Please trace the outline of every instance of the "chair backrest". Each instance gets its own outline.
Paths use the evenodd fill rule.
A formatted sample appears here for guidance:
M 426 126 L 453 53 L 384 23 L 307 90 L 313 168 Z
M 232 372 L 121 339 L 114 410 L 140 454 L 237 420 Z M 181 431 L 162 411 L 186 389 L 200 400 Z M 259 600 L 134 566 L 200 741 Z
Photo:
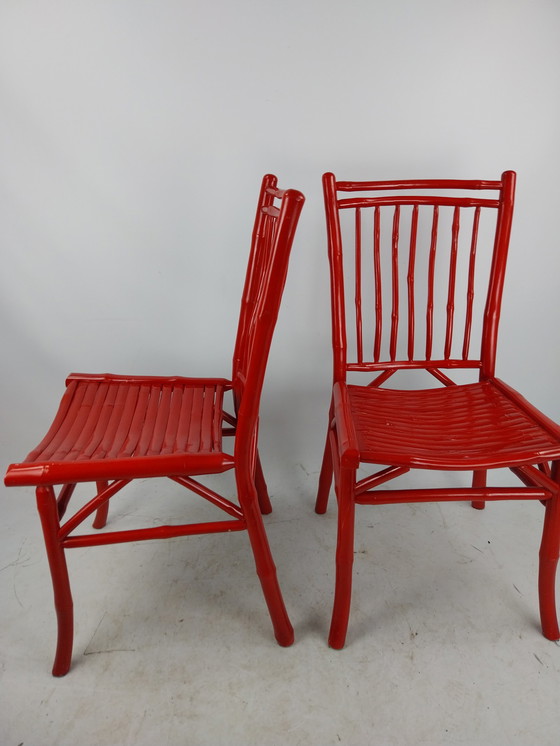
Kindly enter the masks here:
M 379 385 L 398 369 L 424 368 L 445 384 L 453 383 L 440 369 L 478 368 L 482 378 L 494 376 L 497 335 L 514 200 L 515 172 L 503 172 L 501 181 L 435 180 L 359 182 L 337 181 L 331 172 L 323 176 L 331 277 L 334 369 L 335 380 L 344 380 L 349 371 L 378 371 L 374 385 Z
M 268 356 L 287 274 L 289 257 L 300 213 L 304 203 L 304 196 L 297 190 L 281 190 L 277 188 L 277 178 L 270 174 L 263 177 L 254 225 L 250 253 L 241 304 L 233 361 L 232 379 L 236 412 L 239 416 L 238 437 L 240 441 L 240 427 L 251 429 L 256 423 L 260 398 Z

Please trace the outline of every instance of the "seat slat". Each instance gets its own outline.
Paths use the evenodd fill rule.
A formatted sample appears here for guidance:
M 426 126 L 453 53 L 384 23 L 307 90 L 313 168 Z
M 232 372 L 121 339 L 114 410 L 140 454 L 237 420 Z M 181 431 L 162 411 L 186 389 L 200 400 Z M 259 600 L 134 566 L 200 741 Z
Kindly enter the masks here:
M 186 446 L 186 450 L 196 450 L 199 448 L 202 426 L 202 416 L 204 400 L 204 389 L 200 389 L 193 390 L 193 396 L 192 407 Z
M 45 457 L 55 461 L 67 458 L 71 458 L 70 454 L 76 442 L 81 435 L 94 406 L 97 390 L 97 386 L 93 387 L 86 387 L 82 397 L 76 397 L 69 413 L 72 417 L 70 426 L 65 429 L 65 434 L 58 444 L 56 450 L 50 455 Z M 70 416 L 68 420 L 70 423 Z
M 212 444 L 212 450 L 215 448 L 221 450 L 222 446 L 222 439 L 224 422 L 228 420 L 224 416 L 223 402 L 224 398 L 224 391 L 223 386 L 218 386 L 214 387 L 216 392 L 212 428 L 213 443 Z
M 27 456 L 26 461 L 39 460 L 48 460 L 56 451 L 67 436 L 77 415 L 85 394 L 85 389 L 78 389 L 77 385 L 69 385 L 59 407 L 58 412 L 46 438 Z
M 120 457 L 132 457 L 136 452 L 138 443 L 142 434 L 146 417 L 146 412 L 150 398 L 150 386 L 139 386 L 133 385 L 131 395 L 136 394 L 134 405 L 129 411 L 131 417 L 126 436 L 121 446 L 119 453 Z
M 173 452 L 173 444 L 175 443 L 180 420 L 183 397 L 183 389 L 179 386 L 174 385 L 172 389 L 171 396 L 171 403 L 170 410 L 163 439 L 160 448 L 161 454 L 167 454 Z
M 215 395 L 215 387 L 205 387 L 204 393 L 203 408 L 201 422 L 201 427 L 200 450 L 205 451 L 213 450 L 213 434 Z
M 66 418 L 74 397 L 77 386 L 77 383 L 71 382 L 67 387 L 64 395 L 61 401 L 56 415 L 47 433 L 35 449 L 28 454 L 26 460 L 33 460 L 37 459 L 39 455 L 45 452 L 50 448 L 54 451 L 53 441 L 57 436 Z
M 108 409 L 105 404 L 109 388 L 106 384 L 101 384 L 95 387 L 94 400 L 89 413 L 87 420 L 78 436 L 68 454 L 68 458 L 78 458 L 84 451 L 94 434 L 100 421 L 103 417 L 103 413 Z
M 116 429 L 112 428 L 114 434 L 111 446 L 105 453 L 106 457 L 111 458 L 116 458 L 127 453 L 123 451 L 124 445 L 128 443 L 133 420 L 138 408 L 138 404 L 142 387 L 134 384 L 131 386 L 126 386 L 126 396 L 119 414 L 118 426 Z M 108 429 L 110 425 L 110 418 L 106 428 Z
M 125 425 L 122 416 L 126 401 L 128 392 L 128 387 L 122 384 L 111 385 L 111 412 L 107 422 L 106 428 L 102 438 L 93 455 L 93 458 L 107 457 L 108 454 L 114 452 L 114 447 L 115 437 L 124 429 Z
M 137 446 L 135 456 L 143 456 L 147 455 L 152 438 L 160 402 L 161 386 L 153 386 L 149 388 L 149 398 L 147 404 L 142 430 Z
M 82 457 L 90 458 L 99 446 L 103 439 L 105 432 L 113 411 L 115 395 L 113 388 L 105 384 L 107 389 L 105 400 L 97 422 L 89 440 L 81 449 Z
M 183 394 L 177 432 L 174 449 L 179 451 L 186 450 L 189 434 L 190 424 L 193 408 L 193 400 L 195 388 L 187 388 Z
M 173 390 L 171 386 L 163 386 L 160 392 L 156 416 L 154 422 L 153 433 L 147 451 L 147 455 L 155 455 L 162 452 L 161 451 L 168 425 L 172 404 L 172 398 Z

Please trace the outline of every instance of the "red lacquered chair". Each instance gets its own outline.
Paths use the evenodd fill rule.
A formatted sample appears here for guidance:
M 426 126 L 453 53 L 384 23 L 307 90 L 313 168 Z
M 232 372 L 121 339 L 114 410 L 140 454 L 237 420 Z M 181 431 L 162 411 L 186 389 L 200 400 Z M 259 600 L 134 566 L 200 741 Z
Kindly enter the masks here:
M 542 633 L 551 640 L 560 639 L 555 600 L 555 578 L 560 541 L 559 481 L 560 427 L 539 412 L 519 394 L 495 376 L 496 342 L 514 199 L 515 174 L 509 170 L 499 181 L 401 181 L 369 182 L 336 181 L 330 172 L 323 177 L 331 279 L 334 382 L 327 440 L 318 489 L 316 512 L 325 513 L 333 474 L 338 504 L 338 529 L 335 596 L 329 640 L 333 649 L 345 646 L 351 598 L 355 506 L 412 502 L 471 500 L 474 507 L 483 508 L 486 500 L 529 499 L 544 503 L 544 527 L 540 552 L 539 590 Z M 449 488 L 380 489 L 381 485 L 412 469 L 473 472 L 465 487 L 456 475 Z M 490 486 L 490 470 L 508 467 L 519 480 L 514 487 Z M 382 388 L 393 375 L 406 379 L 400 388 Z M 418 374 L 432 382 L 429 388 L 410 388 Z M 472 382 L 464 382 L 465 372 L 471 374 Z
M 278 190 L 276 176 L 268 175 L 263 178 L 252 238 L 252 244 L 242 300 L 231 381 L 223 378 L 142 377 L 71 374 L 59 410 L 46 436 L 23 462 L 9 466 L 4 482 L 9 486 L 34 486 L 52 577 L 58 625 L 58 641 L 53 670 L 54 676 L 62 676 L 70 669 L 73 638 L 73 607 L 65 554 L 68 548 L 209 533 L 247 530 L 277 641 L 285 647 L 293 643 L 293 631 L 285 608 L 260 513 L 270 513 L 271 507 L 257 451 L 259 404 L 267 360 L 287 272 L 289 256 L 304 197 L 296 190 Z M 134 478 L 167 477 L 209 501 L 226 514 L 227 519 L 213 522 L 170 525 L 130 530 L 74 534 L 74 529 L 95 512 L 93 526 L 98 529 L 105 527 L 110 499 Z M 195 477 L 234 470 L 239 503 L 230 501 L 203 484 Z M 97 490 L 95 496 L 63 522 L 76 483 L 92 482 Z M 234 436 L 229 449 L 221 442 L 224 436 Z

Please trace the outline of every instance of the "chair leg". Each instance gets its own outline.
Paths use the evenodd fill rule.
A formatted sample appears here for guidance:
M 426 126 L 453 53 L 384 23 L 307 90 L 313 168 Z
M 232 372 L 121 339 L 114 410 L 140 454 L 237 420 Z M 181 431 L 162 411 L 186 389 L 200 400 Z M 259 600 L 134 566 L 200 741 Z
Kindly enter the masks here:
M 328 427 L 326 441 L 320 474 L 315 509 L 316 513 L 322 514 L 326 513 L 333 476 L 333 466 L 330 439 L 330 426 Z
M 69 503 L 76 486 L 76 484 L 70 483 L 63 486 L 60 491 L 59 495 L 57 499 L 58 513 L 59 520 L 61 520 L 65 514 Z
M 542 539 L 539 556 L 539 596 L 541 623 L 543 634 L 548 640 L 560 640 L 560 630 L 557 615 L 555 589 L 556 573 L 560 551 L 560 496 L 556 495 L 545 502 L 545 514 Z M 560 463 L 556 461 L 553 465 L 553 478 L 560 483 Z
M 105 527 L 107 521 L 109 508 L 109 500 L 108 500 L 100 506 L 96 512 L 95 518 L 92 524 L 93 528 L 98 529 Z M 97 488 L 99 494 L 101 492 L 108 487 L 109 483 L 106 481 L 97 481 Z
M 486 487 L 487 479 L 487 470 L 478 470 L 473 472 L 473 476 L 472 485 L 473 488 L 482 488 Z M 473 500 L 471 503 L 472 507 L 478 510 L 481 510 L 485 508 L 485 500 Z
M 73 604 L 64 549 L 58 537 L 60 526 L 55 493 L 53 487 L 49 486 L 37 487 L 36 493 L 37 505 L 41 521 L 53 586 L 54 600 L 58 626 L 57 647 L 52 672 L 53 676 L 64 676 L 68 671 L 71 664 L 73 637 Z
M 353 491 L 353 487 L 355 480 L 355 470 L 341 469 L 340 480 L 337 491 L 338 501 L 338 527 L 336 557 L 336 568 L 335 593 L 329 638 L 329 646 L 335 649 L 342 649 L 345 643 L 349 618 L 352 587 L 352 573 L 354 554 L 354 539 L 355 507 Z
M 294 642 L 294 632 L 286 610 L 278 581 L 275 567 L 258 504 L 258 500 L 255 487 L 251 484 L 252 480 L 247 481 L 238 479 L 238 487 L 240 499 L 244 514 L 257 572 L 271 619 L 276 640 L 281 646 L 288 647 Z
M 257 450 L 256 459 L 255 482 L 259 505 L 262 514 L 268 515 L 268 514 L 272 513 L 272 506 L 270 500 L 259 454 Z

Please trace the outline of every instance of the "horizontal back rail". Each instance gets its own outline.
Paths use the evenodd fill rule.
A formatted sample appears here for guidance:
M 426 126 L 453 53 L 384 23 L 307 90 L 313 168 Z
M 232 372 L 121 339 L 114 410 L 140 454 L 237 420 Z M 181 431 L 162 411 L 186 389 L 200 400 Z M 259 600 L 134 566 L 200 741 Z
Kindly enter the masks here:
M 499 200 L 470 198 L 466 197 L 430 196 L 414 196 L 389 196 L 366 198 L 351 198 L 338 200 L 337 202 L 339 209 L 358 208 L 363 208 L 380 206 L 415 205 L 473 207 L 482 207 L 499 208 Z
M 432 179 L 428 180 L 401 180 L 379 181 L 336 181 L 336 190 L 345 192 L 358 191 L 381 191 L 397 189 L 438 189 L 489 190 L 500 190 L 502 187 L 502 181 L 478 180 L 443 180 Z

